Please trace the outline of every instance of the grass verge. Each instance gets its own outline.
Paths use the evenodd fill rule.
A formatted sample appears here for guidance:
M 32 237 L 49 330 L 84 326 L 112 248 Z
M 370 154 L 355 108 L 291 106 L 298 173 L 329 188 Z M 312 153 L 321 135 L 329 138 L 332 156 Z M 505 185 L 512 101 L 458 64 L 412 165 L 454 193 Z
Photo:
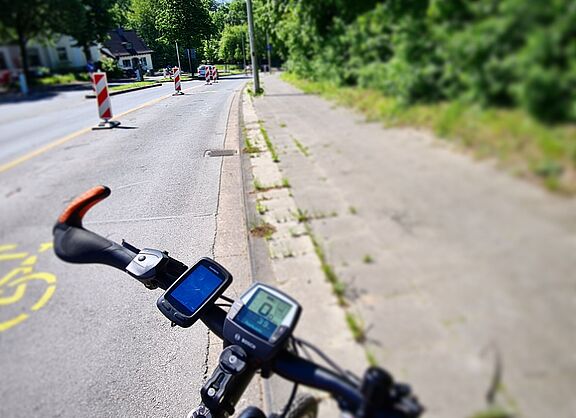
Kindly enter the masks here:
M 113 86 L 108 89 L 111 91 L 121 91 L 139 87 L 142 87 L 150 85 L 155 84 L 155 82 L 145 81 L 141 82 L 137 82 L 119 85 Z
M 32 84 L 42 86 L 53 86 L 69 84 L 77 82 L 89 82 L 90 80 L 89 74 L 84 72 L 82 73 L 76 73 L 56 74 L 40 78 L 34 79 Z
M 438 136 L 470 150 L 479 158 L 493 158 L 504 168 L 517 175 L 536 181 L 550 190 L 565 194 L 576 195 L 576 124 L 570 124 L 550 126 L 537 121 L 520 110 L 483 108 L 458 102 L 453 102 L 408 106 L 404 106 L 394 99 L 385 96 L 380 92 L 358 88 L 336 86 L 327 82 L 314 82 L 302 79 L 292 74 L 284 73 L 281 78 L 307 93 L 318 94 L 339 104 L 359 110 L 371 121 L 381 121 L 387 126 L 412 126 L 429 129 Z

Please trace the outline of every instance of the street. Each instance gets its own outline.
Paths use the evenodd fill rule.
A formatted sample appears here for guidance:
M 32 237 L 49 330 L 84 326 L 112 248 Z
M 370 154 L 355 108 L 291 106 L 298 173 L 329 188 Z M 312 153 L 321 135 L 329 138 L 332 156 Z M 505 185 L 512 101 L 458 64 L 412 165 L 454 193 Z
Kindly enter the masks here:
M 210 87 L 198 81 L 182 84 L 186 95 L 172 98 L 172 84 L 112 97 L 113 112 L 122 123 L 121 129 L 86 132 L 56 147 L 8 168 L 0 174 L 0 368 L 2 375 L 0 417 L 56 416 L 60 417 L 107 416 L 152 417 L 183 416 L 199 402 L 199 387 L 206 374 L 208 332 L 205 327 L 172 328 L 155 306 L 159 291 L 149 291 L 124 273 L 103 266 L 66 264 L 56 258 L 50 247 L 52 227 L 57 217 L 71 199 L 94 185 L 103 184 L 112 188 L 112 195 L 86 215 L 85 226 L 117 241 L 124 239 L 136 246 L 166 249 L 175 257 L 190 265 L 200 257 L 213 255 L 222 158 L 204 157 L 205 150 L 223 147 L 227 119 L 233 95 L 246 81 L 242 78 L 227 78 Z M 0 105 L 0 164 L 7 164 L 38 148 L 97 123 L 96 102 L 83 98 L 84 92 L 71 92 L 31 102 Z M 12 278 L 23 275 L 20 283 Z

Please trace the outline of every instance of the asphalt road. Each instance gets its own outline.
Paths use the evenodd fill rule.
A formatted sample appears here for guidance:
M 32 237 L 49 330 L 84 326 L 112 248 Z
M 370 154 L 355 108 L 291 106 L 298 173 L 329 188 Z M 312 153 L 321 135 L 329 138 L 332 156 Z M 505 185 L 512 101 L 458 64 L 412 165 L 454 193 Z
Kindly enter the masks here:
M 94 126 L 98 123 L 97 105 L 95 99 L 85 99 L 85 95 L 91 90 L 74 90 L 76 91 L 48 92 L 32 95 L 28 101 L 3 102 L 0 106 L 0 165 L 5 163 L 40 146 L 81 129 Z M 169 95 L 174 91 L 173 83 L 165 83 L 161 86 L 128 93 L 112 96 L 112 109 L 114 116 L 119 115 L 152 100 Z M 182 83 L 184 89 L 205 84 L 198 80 Z
M 207 371 L 207 329 L 199 324 L 187 330 L 172 327 L 154 305 L 159 291 L 149 291 L 122 272 L 103 266 L 66 264 L 57 259 L 49 247 L 52 226 L 57 216 L 73 197 L 98 183 L 112 187 L 112 196 L 94 208 L 86 217 L 85 226 L 116 240 L 124 238 L 136 246 L 166 249 L 175 257 L 189 263 L 213 253 L 221 158 L 203 157 L 207 149 L 222 147 L 229 107 L 234 93 L 245 80 L 228 78 L 213 86 L 205 86 L 200 83 L 185 83 L 183 88 L 194 87 L 184 96 L 167 98 L 127 114 L 120 119 L 124 129 L 89 132 L 0 173 L 0 417 L 174 417 L 183 416 L 199 402 L 199 389 Z M 95 103 L 71 94 L 24 104 L 0 105 L 0 163 L 5 163 L 35 148 L 95 123 Z M 168 86 L 112 97 L 112 105 L 116 115 L 169 93 Z

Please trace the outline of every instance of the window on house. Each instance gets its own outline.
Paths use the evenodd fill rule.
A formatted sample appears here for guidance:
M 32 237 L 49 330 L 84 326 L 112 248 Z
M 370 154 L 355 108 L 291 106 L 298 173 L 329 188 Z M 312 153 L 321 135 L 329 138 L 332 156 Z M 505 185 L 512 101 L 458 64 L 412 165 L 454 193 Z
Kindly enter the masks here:
M 38 67 L 42 65 L 40 58 L 39 50 L 36 48 L 32 48 L 27 50 L 28 59 L 30 67 Z
M 0 52 L 0 70 L 4 70 L 7 69 L 7 65 L 5 57 L 3 52 Z
M 58 47 L 57 49 L 57 53 L 59 61 L 62 62 L 67 62 L 69 61 L 68 57 L 68 53 L 66 48 L 64 47 Z
M 141 59 L 140 57 L 140 62 L 143 67 L 147 67 L 148 66 L 146 57 L 142 57 Z
M 123 60 L 122 61 L 122 66 L 125 68 L 131 68 L 131 61 L 129 59 L 125 59 Z

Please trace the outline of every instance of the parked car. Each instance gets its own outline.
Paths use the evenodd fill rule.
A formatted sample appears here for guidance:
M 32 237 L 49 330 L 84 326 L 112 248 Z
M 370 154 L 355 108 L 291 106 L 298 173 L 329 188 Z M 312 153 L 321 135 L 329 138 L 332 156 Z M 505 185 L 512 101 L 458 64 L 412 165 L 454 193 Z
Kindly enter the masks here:
M 215 67 L 212 65 L 200 65 L 202 66 L 198 67 L 198 78 L 201 79 L 205 79 L 206 75 L 206 70 L 207 68 L 211 69 Z

